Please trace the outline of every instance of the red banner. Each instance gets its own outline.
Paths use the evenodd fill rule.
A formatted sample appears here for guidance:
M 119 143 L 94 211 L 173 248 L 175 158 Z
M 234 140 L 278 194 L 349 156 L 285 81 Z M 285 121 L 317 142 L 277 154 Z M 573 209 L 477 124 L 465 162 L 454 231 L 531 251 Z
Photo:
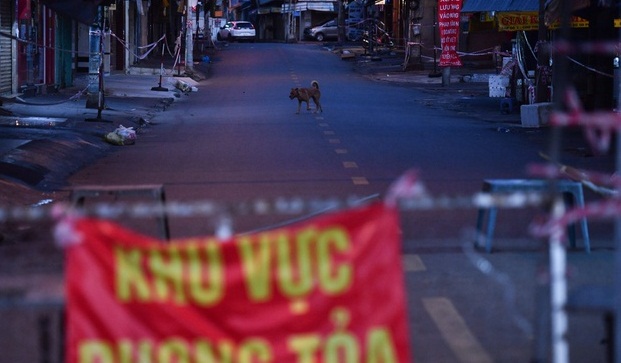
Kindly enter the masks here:
M 347 362 L 412 363 L 408 336 L 403 274 L 401 267 L 398 214 L 394 208 L 378 203 L 367 207 L 325 215 L 288 227 L 254 234 L 234 236 L 228 242 L 206 237 L 177 240 L 166 243 L 129 231 L 111 222 L 89 219 L 77 221 L 75 227 L 83 241 L 67 249 L 67 363 L 74 363 L 169 363 L 264 363 Z
M 438 0 L 438 22 L 441 46 L 441 52 L 439 66 L 456 66 L 461 67 L 462 63 L 457 52 L 458 46 L 460 23 L 460 13 L 462 6 L 462 0 Z

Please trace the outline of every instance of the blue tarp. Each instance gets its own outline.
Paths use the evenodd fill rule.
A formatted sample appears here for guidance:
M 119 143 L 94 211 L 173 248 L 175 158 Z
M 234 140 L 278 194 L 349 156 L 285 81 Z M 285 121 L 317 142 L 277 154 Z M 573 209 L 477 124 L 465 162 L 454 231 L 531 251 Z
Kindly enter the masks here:
M 474 12 L 492 12 L 490 11 L 501 12 L 517 11 L 528 12 L 537 12 L 539 9 L 539 0 L 464 0 L 464 3 L 461 12 L 471 13 Z

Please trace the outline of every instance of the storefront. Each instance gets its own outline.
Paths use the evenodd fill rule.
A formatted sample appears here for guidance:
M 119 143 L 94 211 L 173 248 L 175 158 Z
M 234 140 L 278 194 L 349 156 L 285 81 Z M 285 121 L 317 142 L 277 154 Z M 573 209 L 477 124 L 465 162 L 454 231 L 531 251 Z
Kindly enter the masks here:
M 468 45 L 472 48 L 498 47 L 494 54 L 500 54 L 502 59 L 508 55 L 515 61 L 511 97 L 521 97 L 519 92 L 514 89 L 521 77 L 524 86 L 537 85 L 536 99 L 540 102 L 552 99 L 553 86 L 552 82 L 553 68 L 550 64 L 552 55 L 542 53 L 542 44 L 553 42 L 558 35 L 560 7 L 563 3 L 558 0 L 546 1 L 544 10 L 539 7 L 544 5 L 538 0 L 506 1 L 480 0 L 466 0 L 461 12 L 468 15 L 467 26 Z M 569 82 L 573 85 L 586 109 L 605 109 L 614 106 L 613 97 L 613 81 L 615 77 L 613 67 L 614 54 L 587 55 L 579 53 L 565 55 L 559 55 L 569 60 Z M 575 0 L 566 3 L 571 9 L 570 26 L 570 38 L 572 42 L 585 42 L 596 40 L 601 42 L 618 40 L 619 20 L 614 20 L 618 12 L 617 8 L 595 5 L 591 6 L 589 1 Z M 521 102 L 529 101 L 523 92 Z M 491 38 L 497 44 L 489 43 Z
M 338 8 L 337 3 L 329 1 L 300 1 L 296 2 L 288 3 L 283 4 L 283 12 L 290 15 L 291 19 L 290 26 L 292 37 L 292 39 L 303 40 L 304 36 L 304 29 L 319 25 L 336 18 L 338 15 Z
M 13 2 L 9 1 L 0 1 L 0 85 L 0 95 L 5 95 L 13 93 L 14 75 L 14 71 L 13 56 L 15 52 L 14 44 L 15 44 L 11 37 L 13 25 L 13 15 L 14 13 Z
M 257 36 L 259 40 L 271 41 L 274 40 L 285 40 L 284 30 L 285 28 L 282 10 L 282 1 L 259 0 L 260 6 L 258 9 L 251 9 L 249 19 L 254 23 L 257 30 Z M 248 2 L 249 6 L 251 6 L 251 2 Z
M 461 22 L 462 33 L 460 43 L 465 45 L 463 50 L 466 54 L 477 53 L 489 49 L 495 49 L 501 52 L 510 52 L 512 48 L 510 40 L 515 38 L 515 33 L 519 31 L 536 31 L 538 27 L 539 0 L 523 0 L 505 1 L 483 0 L 465 0 L 461 11 L 462 15 Z M 497 57 L 490 54 L 489 60 L 498 61 Z

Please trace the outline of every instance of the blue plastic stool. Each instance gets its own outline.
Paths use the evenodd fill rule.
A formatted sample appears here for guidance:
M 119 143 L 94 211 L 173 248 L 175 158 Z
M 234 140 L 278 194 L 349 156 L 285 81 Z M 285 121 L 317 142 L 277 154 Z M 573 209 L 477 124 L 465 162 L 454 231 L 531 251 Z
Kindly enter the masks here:
M 483 182 L 482 191 L 490 194 L 499 193 L 526 192 L 546 192 L 550 190 L 551 186 L 549 180 L 529 179 L 488 179 Z M 581 183 L 567 180 L 555 180 L 557 192 L 561 193 L 565 196 L 571 197 L 571 203 L 579 207 L 584 207 L 584 197 Z M 492 241 L 497 215 L 497 208 L 490 208 L 488 209 L 479 209 L 477 221 L 477 232 L 481 233 L 483 226 L 486 212 L 488 212 L 485 248 L 487 253 L 491 253 L 492 249 Z M 585 252 L 590 253 L 590 242 L 586 217 L 580 221 L 584 245 Z M 575 226 L 569 227 L 569 239 L 573 249 L 576 245 L 576 239 Z

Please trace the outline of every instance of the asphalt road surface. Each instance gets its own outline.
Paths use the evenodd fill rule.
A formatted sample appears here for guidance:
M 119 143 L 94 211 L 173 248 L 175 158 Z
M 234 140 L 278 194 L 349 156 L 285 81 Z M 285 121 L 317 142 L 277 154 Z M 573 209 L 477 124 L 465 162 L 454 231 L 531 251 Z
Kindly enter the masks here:
M 231 43 L 214 56 L 209 78 L 201 83 L 199 92 L 180 99 L 168 110 L 156 115 L 149 127 L 142 130 L 137 143 L 114 152 L 79 171 L 68 180 L 72 186 L 91 185 L 164 184 L 167 200 L 183 202 L 203 199 L 234 203 L 241 201 L 284 197 L 305 199 L 329 197 L 383 199 L 392 183 L 407 170 L 416 169 L 431 195 L 470 195 L 480 190 L 483 178 L 526 178 L 528 164 L 542 161 L 539 152 L 547 150 L 547 131 L 505 132 L 496 124 L 470 116 L 465 100 L 446 101 L 464 105 L 457 113 L 454 107 L 429 107 L 430 99 L 442 98 L 408 86 L 375 82 L 352 71 L 352 65 L 317 44 L 287 44 Z M 476 210 L 466 209 L 403 212 L 403 248 L 412 350 L 417 363 L 484 362 L 524 362 L 532 360 L 541 341 L 537 323 L 540 311 L 538 281 L 545 281 L 546 243 L 530 236 L 528 228 L 538 210 L 530 209 L 500 211 L 492 255 L 469 250 L 473 243 L 468 234 L 476 222 Z M 571 287 L 586 283 L 607 283 L 611 279 L 612 259 L 608 225 L 591 224 L 593 253 L 585 254 L 580 247 L 570 252 Z M 605 362 L 604 328 L 600 314 L 574 314 L 570 315 L 568 336 L 571 362 Z M 287 98 L 291 87 L 308 87 L 314 79 L 320 84 L 323 113 L 303 110 L 296 115 L 297 101 Z M 195 218 L 173 218 L 170 222 L 172 238 L 213 233 L 218 222 Z M 237 233 L 288 223 L 292 216 L 270 215 L 259 217 L 230 215 Z M 570 159 L 578 168 L 601 161 L 570 154 Z M 124 221 L 138 229 L 151 228 L 142 222 Z M 492 271 L 481 269 L 481 257 L 491 263 Z

